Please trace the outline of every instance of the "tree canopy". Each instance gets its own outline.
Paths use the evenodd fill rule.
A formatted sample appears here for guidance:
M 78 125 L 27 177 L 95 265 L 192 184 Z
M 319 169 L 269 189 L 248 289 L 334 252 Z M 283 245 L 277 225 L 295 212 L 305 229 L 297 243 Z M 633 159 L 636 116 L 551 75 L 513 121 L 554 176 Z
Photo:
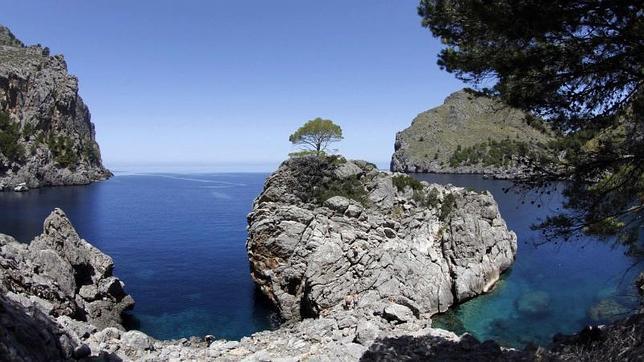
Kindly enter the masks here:
M 637 240 L 644 212 L 644 89 L 644 11 L 639 0 L 421 0 L 418 10 L 423 24 L 445 45 L 438 56 L 438 65 L 483 92 L 501 99 L 547 121 L 560 137 L 550 145 L 549 157 L 531 161 L 532 174 L 522 182 L 534 186 L 546 187 L 559 179 L 569 180 L 565 191 L 570 211 L 546 220 L 540 227 L 557 235 L 573 233 L 580 230 L 602 234 L 619 233 L 631 242 Z
M 289 137 L 289 141 L 295 145 L 300 145 L 306 150 L 314 152 L 318 156 L 325 152 L 330 144 L 339 141 L 343 139 L 341 127 L 330 120 L 318 118 L 308 121 L 291 135 Z

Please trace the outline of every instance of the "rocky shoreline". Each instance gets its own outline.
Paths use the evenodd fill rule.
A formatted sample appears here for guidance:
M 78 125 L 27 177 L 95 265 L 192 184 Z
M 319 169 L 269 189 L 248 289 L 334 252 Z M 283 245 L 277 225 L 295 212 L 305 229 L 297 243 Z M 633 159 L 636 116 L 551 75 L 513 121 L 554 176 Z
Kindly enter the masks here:
M 114 276 L 113 260 L 80 237 L 63 211 L 56 208 L 45 220 L 42 233 L 27 245 L 0 233 L 0 360 L 23 361 L 169 361 L 173 360 L 256 361 L 303 361 L 480 360 L 526 361 L 591 360 L 594 355 L 615 356 L 617 345 L 623 356 L 641 356 L 644 318 L 639 314 L 608 327 L 587 329 L 576 336 L 559 337 L 553 349 L 531 348 L 522 351 L 504 348 L 492 341 L 480 342 L 466 334 L 462 336 L 431 327 L 431 314 L 491 289 L 499 274 L 512 263 L 517 244 L 513 233 L 506 228 L 490 195 L 416 182 L 403 175 L 380 172 L 366 162 L 329 158 L 323 160 L 295 159 L 285 162 L 267 181 L 249 216 L 249 238 L 247 243 L 252 275 L 263 292 L 272 300 L 285 322 L 276 330 L 257 332 L 238 341 L 219 340 L 210 335 L 173 340 L 157 340 L 137 330 L 126 331 L 122 323 L 123 314 L 135 305 L 123 282 Z M 640 293 L 644 293 L 644 275 L 639 280 Z
M 516 237 L 505 227 L 491 196 L 433 185 L 438 193 L 435 205 L 416 205 L 412 198 L 421 191 L 408 186 L 396 189 L 393 175 L 378 171 L 367 162 L 353 162 L 338 158 L 325 158 L 322 165 L 316 157 L 289 160 L 268 180 L 249 217 L 248 249 L 255 281 L 276 304 L 284 322 L 278 330 L 259 332 L 238 341 L 216 340 L 213 336 L 160 342 L 138 331 L 125 331 L 121 323 L 121 314 L 133 306 L 134 301 L 125 291 L 123 283 L 113 275 L 113 260 L 79 237 L 63 211 L 57 209 L 45 220 L 43 233 L 28 244 L 19 243 L 8 236 L 0 236 L 0 284 L 3 290 L 1 321 L 13 321 L 11 328 L 22 331 L 16 334 L 0 334 L 0 354 L 15 360 L 31 360 L 35 354 L 49 360 L 87 359 L 114 360 L 269 360 L 277 358 L 358 361 L 377 338 L 428 335 L 458 343 L 461 338 L 452 333 L 431 328 L 430 314 L 445 310 L 452 304 L 488 290 L 502 271 L 512 263 L 516 249 Z M 308 173 L 311 167 L 316 168 L 332 182 L 352 180 L 368 196 L 362 202 L 336 195 L 318 203 L 299 191 L 308 192 L 307 188 L 292 188 L 291 182 Z M 457 196 L 443 216 L 445 227 L 439 222 L 440 205 L 449 193 Z M 302 239 L 303 249 L 286 250 L 285 246 Z M 302 292 L 286 296 L 279 283 Z M 50 342 L 36 348 L 31 345 L 36 336 Z M 295 220 L 307 220 L 308 228 L 300 228 Z M 283 256 L 292 253 L 301 255 L 290 259 Z M 297 268 L 303 266 L 304 274 L 296 275 Z M 328 272 L 351 279 L 333 278 Z M 468 238 L 468 233 L 475 229 L 479 233 Z M 299 278 L 301 285 L 295 285 L 292 278 Z M 346 265 L 335 257 L 347 258 Z M 297 306 L 309 303 L 306 310 Z M 269 274 L 274 281 L 268 286 Z M 308 199 L 296 203 L 298 197 Z
M 42 234 L 28 244 L 21 243 L 6 235 L 0 235 L 0 326 L 0 356 L 13 361 L 99 360 L 103 361 L 140 360 L 158 361 L 173 360 L 188 360 L 255 361 L 282 358 L 293 360 L 328 360 L 357 361 L 374 341 L 379 337 L 416 336 L 428 335 L 458 343 L 461 339 L 453 333 L 430 328 L 430 320 L 420 318 L 401 305 L 393 303 L 378 314 L 367 308 L 339 308 L 332 313 L 314 318 L 287 321 L 278 330 L 259 332 L 238 341 L 217 340 L 211 336 L 159 341 L 139 331 L 125 331 L 122 325 L 122 314 L 133 306 L 134 300 L 125 292 L 124 283 L 112 275 L 114 267 L 111 258 L 80 238 L 62 210 L 55 209 L 45 221 Z

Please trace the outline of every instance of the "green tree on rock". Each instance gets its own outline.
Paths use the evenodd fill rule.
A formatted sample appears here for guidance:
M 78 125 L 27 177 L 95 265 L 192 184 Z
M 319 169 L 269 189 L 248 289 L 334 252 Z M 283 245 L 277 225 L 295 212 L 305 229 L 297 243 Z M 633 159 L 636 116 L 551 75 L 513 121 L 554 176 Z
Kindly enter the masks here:
M 644 14 L 641 1 L 583 0 L 554 1 L 532 0 L 421 0 L 418 10 L 424 26 L 445 44 L 438 57 L 438 65 L 483 92 L 545 120 L 560 136 L 543 158 L 531 161 L 532 174 L 523 180 L 527 185 L 547 188 L 559 180 L 570 180 L 565 189 L 569 211 L 547 220 L 541 226 L 545 232 L 565 236 L 581 231 L 603 234 L 618 234 L 634 244 L 638 239 L 644 217 L 644 42 Z
M 289 140 L 292 144 L 301 146 L 306 151 L 315 153 L 318 157 L 323 154 L 331 143 L 338 142 L 343 139 L 341 127 L 330 120 L 323 119 L 319 117 L 308 121 L 294 133 L 289 136 Z

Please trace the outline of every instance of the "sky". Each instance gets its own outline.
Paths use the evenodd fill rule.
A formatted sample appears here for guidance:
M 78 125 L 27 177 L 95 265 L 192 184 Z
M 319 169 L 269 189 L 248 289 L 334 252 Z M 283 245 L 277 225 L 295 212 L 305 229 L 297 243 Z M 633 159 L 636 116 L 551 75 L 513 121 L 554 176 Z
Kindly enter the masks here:
M 274 165 L 294 150 L 287 137 L 306 121 L 318 117 L 331 119 L 342 127 L 345 139 L 334 147 L 348 158 L 369 160 L 385 167 L 391 158 L 396 132 L 408 127 L 418 113 L 441 104 L 449 94 L 466 86 L 441 69 L 435 63 L 441 45 L 421 23 L 416 11 L 418 0 L 337 0 L 315 1 L 138 0 L 0 0 L 0 23 L 7 26 L 25 43 L 47 45 L 53 54 L 64 53 L 70 73 L 79 77 L 81 95 L 91 112 L 104 162 L 109 167 L 125 165 Z

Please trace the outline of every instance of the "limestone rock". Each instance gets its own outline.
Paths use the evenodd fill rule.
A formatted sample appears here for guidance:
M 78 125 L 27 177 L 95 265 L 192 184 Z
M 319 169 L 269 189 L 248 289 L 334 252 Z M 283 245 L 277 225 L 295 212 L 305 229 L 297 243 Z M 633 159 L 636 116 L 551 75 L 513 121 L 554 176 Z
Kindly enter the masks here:
M 413 320 L 415 317 L 412 311 L 408 307 L 394 303 L 385 307 L 383 313 L 383 317 L 388 320 L 402 323 Z
M 47 218 L 44 223 L 43 233 L 27 245 L 19 243 L 6 236 L 0 237 L 0 286 L 5 292 L 31 299 L 43 311 L 56 317 L 68 317 L 74 320 L 86 321 L 100 329 L 109 326 L 121 328 L 121 314 L 126 310 L 132 308 L 134 300 L 124 292 L 120 281 L 112 275 L 113 267 L 112 259 L 84 240 L 80 238 L 62 210 L 56 208 Z
M 95 139 L 95 129 L 88 109 L 79 95 L 78 79 L 67 72 L 67 66 L 62 55 L 50 56 L 49 49 L 39 46 L 26 46 L 21 42 L 5 27 L 0 25 L 0 37 L 13 40 L 0 43 L 0 117 L 5 117 L 15 130 L 19 150 L 14 154 L 3 154 L 0 149 L 0 191 L 7 190 L 23 191 L 47 185 L 68 185 L 85 184 L 110 177 L 111 173 L 102 166 L 99 147 Z
M 491 195 L 487 193 L 480 194 L 457 188 L 423 184 L 423 194 L 435 189 L 441 201 L 450 194 L 454 200 L 453 211 L 441 221 L 440 205 L 429 207 L 417 204 L 411 189 L 397 190 L 389 173 L 378 171 L 366 163 L 330 158 L 303 157 L 286 161 L 266 182 L 263 193 L 259 195 L 248 218 L 249 224 L 248 253 L 254 280 L 275 305 L 283 318 L 290 320 L 328 315 L 339 308 L 357 308 L 380 313 L 392 301 L 413 311 L 415 316 L 428 316 L 447 309 L 450 305 L 488 291 L 497 280 L 502 272 L 512 264 L 516 251 L 516 236 L 506 226 Z M 348 163 L 365 166 L 352 182 L 339 178 L 336 170 Z

